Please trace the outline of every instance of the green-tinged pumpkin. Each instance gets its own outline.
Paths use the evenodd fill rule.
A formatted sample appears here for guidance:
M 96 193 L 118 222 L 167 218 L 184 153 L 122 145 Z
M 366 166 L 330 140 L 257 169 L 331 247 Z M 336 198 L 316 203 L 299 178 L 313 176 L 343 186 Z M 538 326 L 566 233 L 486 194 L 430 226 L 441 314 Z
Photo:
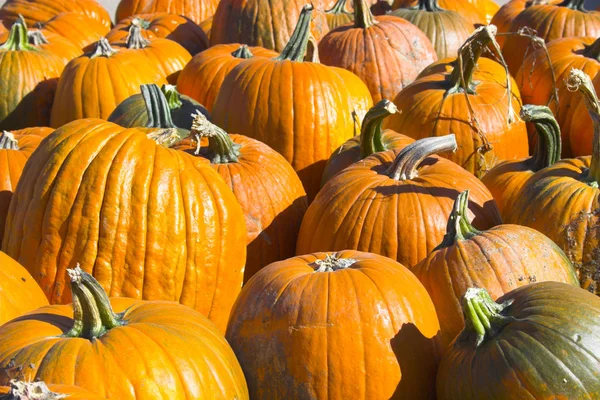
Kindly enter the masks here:
M 460 13 L 463 17 L 465 19 L 474 27 L 486 24 L 488 20 L 487 17 L 487 13 L 484 7 L 479 8 L 472 4 L 470 0 L 439 0 L 439 5 L 444 9 Z M 392 9 L 394 10 L 418 5 L 418 0 L 393 0 Z M 493 2 L 493 0 L 473 0 L 476 1 Z
M 325 12 L 325 14 L 328 24 L 330 30 L 333 30 L 343 25 L 349 24 L 354 21 L 354 12 L 346 10 L 346 6 L 349 0 L 337 0 L 333 7 Z

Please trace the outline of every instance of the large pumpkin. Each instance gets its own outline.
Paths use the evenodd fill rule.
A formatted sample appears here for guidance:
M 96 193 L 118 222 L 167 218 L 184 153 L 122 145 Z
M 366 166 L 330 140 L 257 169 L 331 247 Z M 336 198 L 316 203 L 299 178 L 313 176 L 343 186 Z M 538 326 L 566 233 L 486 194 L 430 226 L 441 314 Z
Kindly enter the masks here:
M 245 282 L 263 267 L 273 262 L 282 260 L 293 256 L 301 222 L 308 206 L 306 195 L 301 182 L 292 167 L 280 154 L 261 142 L 238 134 L 229 134 L 209 122 L 204 115 L 196 115 L 190 137 L 195 139 L 185 141 L 174 147 L 207 160 L 212 165 L 231 188 L 244 213 L 247 233 L 247 257 L 244 276 Z
M 568 83 L 573 90 L 579 90 L 584 97 L 594 124 L 593 152 L 591 156 L 562 160 L 534 174 L 526 181 L 511 208 L 507 210 L 506 216 L 507 222 L 528 226 L 538 230 L 546 235 L 560 246 L 573 263 L 579 274 L 581 285 L 592 292 L 600 293 L 600 257 L 597 249 L 600 244 L 600 221 L 598 211 L 600 207 L 600 191 L 597 186 L 600 181 L 600 104 L 589 77 L 579 70 L 572 70 Z
M 498 30 L 498 33 L 506 33 L 510 31 L 510 26 L 515 18 L 524 10 L 532 5 L 547 4 L 554 4 L 562 2 L 564 0 L 510 0 L 500 7 L 500 8 L 493 16 L 490 23 L 496 26 Z M 505 36 L 500 35 L 496 38 L 498 43 L 501 47 L 506 39 Z
M 440 321 L 442 343 L 445 348 L 465 326 L 460 305 L 461 299 L 468 289 L 472 287 L 485 288 L 490 294 L 495 299 L 516 288 L 533 282 L 550 281 L 564 282 L 575 286 L 579 284 L 577 276 L 569 260 L 559 247 L 538 231 L 518 225 L 502 224 L 480 232 L 474 228 L 467 220 L 468 190 L 458 195 L 448 222 L 446 233 L 443 240 L 428 257 L 412 269 L 432 298 Z
M 211 112 L 213 121 L 226 131 L 235 132 L 262 141 L 284 156 L 293 166 L 302 181 L 310 201 L 317 193 L 326 161 L 333 150 L 354 135 L 353 112 L 361 120 L 372 104 L 371 95 L 363 82 L 355 75 L 343 69 L 310 62 L 303 62 L 309 38 L 309 28 L 312 6 L 308 5 L 303 9 L 296 29 L 286 48 L 276 59 L 254 57 L 246 60 L 234 67 L 224 80 Z
M 437 394 L 439 400 L 461 399 L 468 400 L 497 398 L 502 399 L 532 398 L 539 399 L 594 399 L 600 391 L 600 324 L 597 317 L 600 313 L 600 299 L 576 287 L 562 283 L 552 282 L 542 282 L 520 287 L 503 296 L 495 302 L 484 289 L 470 289 L 462 300 L 466 326 L 443 358 L 437 376 Z
M 519 196 L 519 192 L 524 184 L 534 173 L 552 165 L 561 158 L 561 140 L 559 127 L 550 109 L 544 106 L 524 105 L 521 111 L 521 117 L 524 121 L 532 123 L 535 127 L 537 138 L 535 148 L 531 157 L 510 161 L 505 161 L 492 168 L 481 180 L 491 192 L 503 217 L 512 208 L 512 204 Z
M 5 369 L 0 378 L 0 384 L 8 384 L 10 379 L 26 376 L 32 379 L 69 385 L 76 385 L 107 398 L 127 400 L 190 399 L 248 399 L 247 389 L 242 371 L 231 349 L 217 327 L 197 311 L 173 302 L 139 300 L 120 298 L 110 300 L 98 282 L 89 274 L 78 268 L 67 270 L 74 304 L 43 307 L 0 327 L 0 365 Z
M 486 26 L 477 29 L 461 48 L 457 59 L 448 59 L 429 67 L 415 82 L 401 91 L 394 100 L 397 107 L 405 112 L 390 116 L 384 123 L 384 127 L 403 133 L 416 139 L 445 135 L 450 132 L 456 135 L 459 148 L 457 152 L 449 155 L 450 159 L 480 178 L 496 164 L 504 160 L 519 159 L 528 156 L 528 143 L 525 123 L 517 118 L 521 103 L 519 93 L 513 79 L 506 75 L 505 69 L 498 63 L 487 58 L 479 58 L 487 45 L 494 44 L 495 28 Z M 512 91 L 507 89 L 510 82 Z
M 222 45 L 216 45 L 194 56 L 179 74 L 177 85 L 178 89 L 181 93 L 194 99 L 204 105 L 208 111 L 211 111 L 218 93 L 225 78 L 230 71 L 244 60 L 254 57 L 274 58 L 278 56 L 276 52 L 259 47 L 248 47 L 247 45 L 233 44 L 224 44 Z
M 441 241 L 446 230 L 447 218 L 459 193 L 470 188 L 472 195 L 469 218 L 479 229 L 487 229 L 501 222 L 499 214 L 490 193 L 480 181 L 457 165 L 433 154 L 453 151 L 457 148 L 454 134 L 443 137 L 422 139 L 409 145 L 402 150 L 388 151 L 376 153 L 342 171 L 327 182 L 309 208 L 303 220 L 297 245 L 297 255 L 318 251 L 352 249 L 371 252 L 389 257 L 411 268 L 427 256 Z
M 229 187 L 210 166 L 185 153 L 165 148 L 145 136 L 149 132 L 138 128 L 126 129 L 112 123 L 96 119 L 83 119 L 64 125 L 47 138 L 29 160 L 14 195 L 6 225 L 3 249 L 32 273 L 52 303 L 67 303 L 70 295 L 65 289 L 65 271 L 79 262 L 86 271 L 91 271 L 111 295 L 153 300 L 173 300 L 192 307 L 206 315 L 223 330 L 242 283 L 246 250 L 245 241 L 246 233 L 242 211 Z
M 142 64 L 139 56 L 132 56 L 128 49 L 113 49 L 104 37 L 97 44 L 94 52 L 85 54 L 69 62 L 65 68 L 59 80 L 52 110 L 50 124 L 54 127 L 59 127 L 71 121 L 84 118 L 108 118 L 117 106 L 130 96 L 139 92 L 140 85 L 150 83 L 163 84 L 167 83 L 163 72 L 156 66 L 148 63 Z
M 116 11 L 116 20 L 120 21 L 131 16 L 142 14 L 150 14 L 160 12 L 164 12 L 172 14 L 185 16 L 198 24 L 213 16 L 219 3 L 219 0 L 121 0 Z
M 83 51 L 77 46 L 67 39 L 60 35 L 50 32 L 37 29 L 31 29 L 27 31 L 29 43 L 32 45 L 45 51 L 55 54 L 62 58 L 64 65 L 73 59 L 83 54 Z M 4 41 L 2 38 L 7 34 L 2 34 L 0 41 Z
M 438 356 L 436 337 L 439 327 L 434 308 L 426 291 L 414 276 L 405 267 L 385 257 L 354 251 L 344 251 L 336 253 L 319 253 L 300 256 L 272 264 L 257 273 L 244 288 L 235 306 L 226 335 L 245 372 L 251 399 L 356 399 L 361 400 L 435 398 L 434 384 Z
M 76 386 L 68 385 L 53 385 L 55 384 L 46 385 L 43 381 L 31 382 L 26 382 L 15 380 L 11 380 L 8 386 L 0 387 L 0 400 L 57 400 L 65 398 L 69 400 L 103 400 L 106 398 Z
M 473 31 L 473 25 L 462 16 L 460 12 L 443 9 L 438 4 L 438 0 L 419 0 L 418 4 L 415 6 L 396 9 L 391 15 L 400 17 L 412 23 L 425 33 L 432 43 L 437 55 L 437 59 L 442 59 L 456 56 L 457 52 L 461 46 Z
M 79 13 L 73 12 L 65 12 L 57 15 L 48 21 L 37 23 L 35 26 L 45 32 L 51 32 L 59 35 L 70 41 L 74 45 L 83 51 L 90 45 L 96 42 L 109 32 L 110 28 Z

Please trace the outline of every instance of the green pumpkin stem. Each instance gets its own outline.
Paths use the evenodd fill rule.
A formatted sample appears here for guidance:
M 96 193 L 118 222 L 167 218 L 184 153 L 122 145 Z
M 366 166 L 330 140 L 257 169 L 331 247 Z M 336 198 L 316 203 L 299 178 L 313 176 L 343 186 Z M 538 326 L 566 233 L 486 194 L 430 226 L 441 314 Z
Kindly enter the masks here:
M 587 11 L 584 6 L 585 0 L 566 0 L 559 4 L 558 5 L 558 6 L 567 8 L 583 12 L 587 12 Z
M 37 30 L 29 30 L 27 34 L 28 36 L 28 40 L 31 45 L 38 47 L 41 45 L 45 44 L 49 44 L 49 42 L 41 30 L 35 29 Z
M 232 56 L 236 58 L 243 59 L 248 59 L 253 57 L 252 53 L 247 45 L 243 44 L 238 49 L 231 53 Z
M 411 8 L 429 12 L 433 12 L 446 11 L 440 7 L 437 0 L 419 0 L 417 5 Z
M 126 45 L 127 49 L 142 49 L 146 47 L 150 44 L 149 40 L 143 37 L 142 32 L 142 28 L 140 24 L 132 22 L 131 26 L 130 26 L 128 35 L 126 41 Z
M 521 111 L 520 116 L 524 121 L 533 123 L 537 134 L 537 141 L 531 158 L 532 170 L 537 171 L 552 165 L 561 159 L 561 135 L 560 128 L 551 110 L 547 106 L 529 105 L 524 105 Z
M 582 54 L 586 57 L 589 58 L 596 60 L 600 62 L 600 38 L 597 38 L 591 45 L 587 45 L 585 46 Z
M 0 51 L 37 51 L 38 49 L 34 46 L 29 43 L 27 26 L 25 20 L 20 16 L 17 20 L 12 26 L 10 30 L 9 35 L 5 43 L 0 46 Z
M 141 27 L 141 28 L 145 30 L 149 29 L 150 25 L 150 21 L 146 20 L 142 18 L 137 17 L 132 20 L 131 25 L 137 25 Z
M 303 61 L 306 53 L 310 34 L 310 26 L 312 18 L 313 5 L 308 4 L 303 7 L 296 26 L 287 44 L 278 57 L 274 59 L 281 61 L 285 60 L 298 61 Z
M 70 279 L 73 301 L 73 326 L 64 336 L 68 337 L 94 340 L 100 337 L 113 328 L 124 325 L 123 316 L 113 312 L 109 299 L 106 293 L 99 283 L 89 274 L 78 266 L 74 269 L 67 270 Z
M 354 19 L 356 28 L 367 29 L 378 23 L 371 11 L 369 2 L 366 0 L 354 0 Z
M 9 382 L 10 392 L 0 396 L 0 400 L 57 400 L 67 398 L 68 394 L 61 394 L 52 392 L 43 381 L 27 382 L 19 381 L 14 379 Z
M 172 120 L 170 107 L 167 98 L 156 84 L 146 84 L 140 86 L 142 96 L 145 103 L 148 119 L 147 128 L 176 128 L 176 126 Z
M 177 90 L 175 85 L 166 84 L 162 86 L 161 90 L 167 101 L 168 107 L 171 111 L 181 108 L 183 104 L 180 98 L 180 94 Z
M 110 57 L 118 52 L 117 50 L 113 49 L 107 39 L 103 37 L 96 43 L 96 47 L 94 53 L 89 57 L 92 59 L 98 57 Z
M 500 314 L 503 310 L 511 305 L 513 301 L 508 301 L 502 304 L 496 303 L 485 289 L 475 288 L 469 288 L 463 297 L 462 302 L 462 306 L 465 323 L 465 327 L 456 339 L 460 344 L 466 341 L 473 342 L 477 347 L 485 341 L 494 337 L 511 319 Z
M 583 98 L 590 116 L 592 120 L 594 129 L 590 167 L 587 176 L 585 177 L 588 182 L 597 187 L 600 182 L 600 104 L 593 84 L 589 76 L 582 71 L 577 69 L 572 69 L 567 80 L 566 85 L 567 89 L 571 91 L 579 91 Z
M 346 8 L 346 5 L 348 0 L 337 0 L 337 1 L 331 9 L 324 12 L 327 14 L 353 14 L 349 12 L 348 12 Z
M 211 123 L 204 115 L 197 111 L 194 117 L 191 131 L 191 135 L 196 138 L 197 146 L 195 153 L 196 155 L 200 154 L 201 138 L 206 136 L 209 142 L 207 149 L 209 160 L 214 164 L 221 164 L 237 162 L 240 155 L 240 151 L 241 145 L 234 143 L 228 133 L 219 127 Z
M 425 158 L 434 154 L 450 152 L 456 151 L 457 147 L 456 139 L 454 133 L 446 136 L 425 138 L 416 141 L 401 150 L 388 170 L 387 175 L 396 180 L 410 180 L 418 177 L 418 167 Z
M 384 151 L 386 150 L 382 141 L 382 137 L 381 133 L 383 120 L 387 117 L 397 112 L 397 109 L 394 103 L 384 99 L 378 103 L 368 111 L 363 120 L 361 131 L 360 144 L 360 159 L 363 159 L 374 153 Z
M 18 141 L 17 141 L 12 133 L 8 131 L 3 131 L 0 135 L 0 149 L 11 150 L 19 150 Z
M 465 190 L 458 195 L 455 202 L 447 224 L 446 233 L 441 244 L 437 246 L 435 250 L 452 246 L 458 242 L 469 239 L 479 234 L 481 232 L 472 226 L 468 219 L 469 190 Z

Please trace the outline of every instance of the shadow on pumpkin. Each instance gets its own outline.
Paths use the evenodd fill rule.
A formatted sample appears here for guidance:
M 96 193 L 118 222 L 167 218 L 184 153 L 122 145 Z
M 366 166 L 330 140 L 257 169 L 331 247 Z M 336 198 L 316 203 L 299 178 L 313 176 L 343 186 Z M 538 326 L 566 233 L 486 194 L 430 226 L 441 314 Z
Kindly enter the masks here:
M 52 79 L 48 79 L 36 85 L 34 89 L 22 98 L 16 108 L 3 119 L 0 124 L 0 130 L 15 130 L 35 126 L 50 126 L 50 114 L 58 82 L 58 77 Z
M 0 191 L 0 247 L 2 243 L 5 225 L 10 203 L 11 197 L 12 199 L 13 192 L 9 190 Z
M 299 177 L 302 182 L 308 197 L 308 205 L 312 202 L 316 196 L 320 188 L 321 184 L 321 180 L 325 167 L 327 160 L 321 160 L 310 165 L 300 170 L 296 170 Z

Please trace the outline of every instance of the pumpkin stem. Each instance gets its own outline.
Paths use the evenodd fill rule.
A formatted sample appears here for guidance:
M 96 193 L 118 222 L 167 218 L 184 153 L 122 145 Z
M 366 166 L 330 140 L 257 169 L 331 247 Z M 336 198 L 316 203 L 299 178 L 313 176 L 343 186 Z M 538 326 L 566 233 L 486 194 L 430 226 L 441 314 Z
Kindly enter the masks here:
M 597 187 L 600 182 L 600 104 L 595 89 L 591 80 L 587 74 L 580 70 L 572 68 L 566 83 L 567 89 L 571 91 L 579 91 L 583 97 L 589 114 L 593 122 L 594 130 L 590 168 L 585 178 L 592 186 Z
M 365 0 L 354 0 L 354 15 L 355 27 L 358 28 L 367 29 L 378 23 L 370 10 L 370 4 Z
M 0 395 L 0 400 L 57 400 L 66 398 L 67 394 L 60 394 L 51 392 L 47 386 L 43 381 L 31 382 L 24 382 L 12 379 L 10 382 L 10 392 L 4 395 Z
M 457 342 L 474 341 L 476 346 L 480 345 L 486 340 L 493 338 L 512 318 L 501 315 L 501 312 L 512 304 L 512 300 L 499 304 L 494 301 L 485 289 L 475 288 L 469 288 L 463 297 L 462 302 L 462 306 L 465 323 L 465 327 L 457 338 Z
M 229 135 L 221 128 L 213 124 L 202 114 L 198 111 L 195 112 L 191 131 L 191 135 L 195 136 L 197 142 L 196 155 L 200 154 L 201 138 L 206 136 L 209 142 L 207 150 L 210 154 L 209 157 L 212 164 L 219 164 L 232 163 L 237 162 L 240 155 L 240 151 L 241 145 L 234 143 Z
M 526 122 L 530 122 L 534 124 L 537 135 L 537 142 L 531 160 L 535 172 L 552 165 L 561 159 L 561 135 L 560 128 L 551 110 L 547 106 L 529 105 L 524 105 L 520 113 L 521 118 Z
M 63 336 L 81 338 L 92 340 L 102 336 L 108 331 L 116 327 L 124 325 L 123 316 L 119 314 L 114 313 L 107 294 L 101 286 L 91 275 L 84 271 L 78 266 L 74 269 L 68 269 L 67 272 L 70 278 L 73 301 L 73 327 Z
M 147 39 L 142 36 L 142 28 L 139 23 L 132 23 L 130 27 L 128 35 L 126 41 L 126 45 L 127 49 L 142 49 L 148 46 L 151 42 Z
M 140 26 L 143 30 L 145 30 L 149 29 L 150 25 L 150 21 L 146 20 L 142 18 L 137 17 L 132 20 L 131 25 L 136 25 Z
M 180 98 L 180 94 L 177 90 L 175 85 L 164 84 L 161 89 L 162 93 L 165 97 L 167 101 L 168 107 L 171 111 L 180 108 L 183 104 Z
M 337 1 L 331 9 L 324 12 L 327 14 L 351 14 L 353 13 L 347 11 L 346 9 L 346 5 L 348 0 L 337 0 Z
M 453 209 L 448 220 L 446 232 L 442 242 L 434 249 L 436 250 L 454 245 L 459 241 L 467 240 L 474 236 L 478 235 L 480 231 L 473 227 L 469 221 L 468 216 L 469 190 L 465 190 L 458 195 L 454 203 Z
M 363 159 L 376 152 L 386 151 L 382 139 L 381 133 L 383 120 L 387 117 L 397 112 L 397 109 L 394 103 L 385 99 L 378 103 L 368 111 L 363 120 L 361 131 L 360 146 L 360 159 Z
M 19 150 L 18 141 L 17 141 L 12 133 L 8 131 L 3 131 L 0 135 L 0 149 L 13 150 Z
M 27 32 L 28 40 L 30 44 L 37 47 L 44 44 L 49 44 L 49 42 L 41 30 L 35 29 L 37 30 L 30 30 Z
M 145 136 L 154 141 L 158 144 L 166 148 L 169 148 L 181 141 L 184 137 L 180 134 L 179 129 L 175 128 L 159 128 L 152 131 Z
M 589 58 L 594 59 L 600 62 L 600 38 L 596 39 L 591 45 L 587 46 L 587 44 L 584 49 L 582 54 L 586 57 Z
M 418 176 L 418 167 L 425 158 L 434 154 L 456 151 L 457 147 L 456 139 L 454 133 L 446 136 L 426 138 L 418 140 L 404 148 L 396 157 L 394 161 L 386 173 L 391 178 L 397 180 L 411 180 Z
M 245 45 L 241 45 L 238 49 L 231 53 L 232 56 L 236 58 L 244 59 L 248 59 L 253 57 L 253 55 L 248 46 L 244 44 Z
M 112 48 L 109 43 L 107 39 L 103 37 L 97 42 L 95 52 L 90 56 L 90 60 L 91 59 L 98 57 L 110 57 L 118 52 L 118 51 Z
M 410 8 L 412 9 L 416 9 L 425 11 L 429 12 L 433 12 L 446 11 L 440 7 L 437 0 L 419 0 L 417 5 L 413 7 Z
M 348 258 L 339 258 L 334 254 L 326 254 L 325 258 L 316 260 L 309 265 L 314 268 L 314 272 L 333 272 L 338 270 L 345 269 L 356 263 L 356 260 Z
M 19 16 L 15 23 L 11 27 L 9 35 L 5 43 L 0 46 L 0 51 L 37 51 L 38 49 L 30 44 L 28 38 L 28 32 L 26 23 L 22 16 Z
M 145 84 L 141 86 L 141 93 L 145 103 L 148 117 L 148 122 L 146 125 L 147 128 L 177 128 L 172 119 L 169 104 L 167 99 L 159 87 L 155 84 Z
M 579 11 L 583 12 L 587 12 L 587 11 L 584 6 L 585 0 L 566 0 L 561 3 L 557 6 L 569 8 L 570 9 Z
M 298 61 L 303 61 L 307 48 L 310 35 L 310 25 L 312 17 L 313 6 L 310 4 L 306 4 L 303 8 L 301 12 L 296 26 L 287 44 L 279 56 L 274 59 L 281 61 L 285 60 Z

